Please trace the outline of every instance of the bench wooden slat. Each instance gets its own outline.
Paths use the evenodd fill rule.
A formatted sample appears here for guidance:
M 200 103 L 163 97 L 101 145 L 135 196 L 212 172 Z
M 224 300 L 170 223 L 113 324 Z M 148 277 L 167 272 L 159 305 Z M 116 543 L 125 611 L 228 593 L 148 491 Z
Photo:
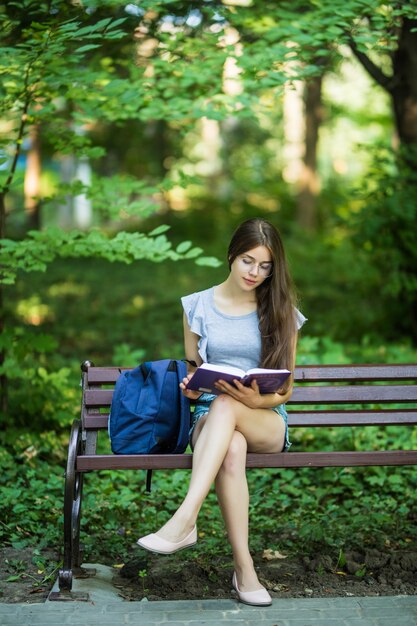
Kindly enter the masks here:
M 373 450 L 356 452 L 345 451 L 325 452 L 296 452 L 272 454 L 247 454 L 247 467 L 258 468 L 320 467 L 341 467 L 364 466 L 397 466 L 417 464 L 417 450 L 387 451 L 377 451 Z M 76 469 L 80 472 L 86 472 L 94 470 L 151 469 L 191 469 L 192 463 L 192 454 L 182 454 L 180 455 L 88 455 L 78 456 L 76 462 Z
M 295 380 L 301 382 L 321 382 L 361 381 L 365 382 L 368 381 L 415 380 L 417 377 L 417 365 L 410 364 L 400 365 L 402 364 L 389 365 L 379 364 L 377 365 L 343 365 L 297 366 L 295 369 Z
M 348 426 L 369 426 L 408 425 L 417 424 L 417 410 L 413 409 L 407 409 L 403 410 L 376 410 L 350 411 L 346 410 L 338 411 L 292 411 L 288 412 L 288 420 L 289 426 L 294 427 L 307 426 L 305 427 L 335 426 L 339 427 Z
M 410 402 L 417 401 L 417 385 L 391 385 L 364 385 L 342 386 L 296 386 L 291 397 L 290 404 L 302 403 L 305 404 L 317 404 L 319 405 L 329 403 L 334 404 L 369 403 Z
M 391 385 L 373 385 L 333 386 L 314 386 L 308 385 L 295 387 L 289 404 L 303 403 L 304 404 L 337 404 L 368 403 L 385 403 L 394 402 L 403 403 L 417 401 L 417 385 Z M 112 389 L 90 389 L 85 391 L 85 406 L 91 408 L 97 408 L 110 406 L 113 393 Z
M 380 426 L 406 424 L 410 425 L 414 424 L 417 425 L 417 410 L 412 409 L 398 410 L 358 411 L 289 411 L 288 416 L 288 422 L 290 426 L 295 427 L 305 426 L 309 427 L 330 426 L 366 426 L 371 425 Z M 87 414 L 84 418 L 84 427 L 86 430 L 107 429 L 109 414 Z
M 412 380 L 417 378 L 417 365 L 408 364 L 404 365 L 399 364 L 391 365 L 352 365 L 346 366 L 342 365 L 338 366 L 330 365 L 310 366 L 308 365 L 295 367 L 295 380 L 300 382 L 361 381 L 378 380 L 382 381 L 399 380 Z M 89 367 L 87 374 L 87 382 L 89 386 L 94 386 L 104 384 L 114 384 L 122 371 L 130 368 L 120 367 Z

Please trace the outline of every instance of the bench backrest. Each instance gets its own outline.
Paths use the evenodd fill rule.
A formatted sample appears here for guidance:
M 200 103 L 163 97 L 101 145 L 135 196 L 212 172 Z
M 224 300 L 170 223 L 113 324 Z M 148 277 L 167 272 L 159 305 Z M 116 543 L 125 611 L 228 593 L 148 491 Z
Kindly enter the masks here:
M 336 426 L 410 424 L 417 424 L 417 364 L 396 365 L 343 365 L 297 366 L 295 372 L 295 384 L 292 397 L 287 406 L 290 426 Z M 127 368 L 87 366 L 83 363 L 83 396 L 81 417 L 84 430 L 92 432 L 107 428 L 109 411 L 115 382 L 123 369 Z

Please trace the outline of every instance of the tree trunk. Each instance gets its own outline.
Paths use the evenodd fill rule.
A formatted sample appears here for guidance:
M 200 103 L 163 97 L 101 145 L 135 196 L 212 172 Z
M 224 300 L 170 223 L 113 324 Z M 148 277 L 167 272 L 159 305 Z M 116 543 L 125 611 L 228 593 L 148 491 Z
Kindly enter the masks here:
M 41 188 L 41 158 L 40 135 L 38 126 L 32 126 L 29 134 L 30 146 L 27 155 L 27 162 L 24 183 L 25 207 L 29 229 L 39 229 L 41 224 L 41 218 L 40 214 L 41 202 L 40 198 Z
M 417 20 L 411 20 L 404 17 L 398 39 L 398 45 L 392 56 L 392 76 L 387 75 L 364 53 L 357 48 L 355 41 L 351 39 L 350 44 L 352 51 L 371 77 L 391 95 L 397 134 L 402 146 L 417 146 Z
M 305 119 L 303 107 L 303 94 L 302 96 L 303 85 L 301 81 L 296 81 L 291 85 L 285 85 L 283 99 L 283 122 L 284 136 L 283 157 L 284 165 L 282 174 L 285 182 L 294 187 L 299 183 L 303 166 L 304 143 L 305 129 Z
M 391 98 L 397 136 L 402 149 L 397 152 L 398 173 L 403 191 L 407 189 L 408 201 L 413 207 L 413 200 L 417 170 L 417 21 L 403 17 L 401 27 L 398 34 L 398 44 L 391 56 L 392 64 L 392 75 L 385 74 L 367 55 L 358 49 L 354 40 L 349 41 L 352 51 L 371 77 L 390 94 Z M 406 320 L 404 328 L 415 344 L 417 340 L 417 300 L 415 292 L 410 287 L 416 279 L 415 258 L 410 253 L 408 241 L 404 243 L 409 232 L 414 232 L 416 222 L 407 210 L 391 224 L 383 219 L 381 229 L 389 223 L 396 253 L 400 255 L 401 261 L 400 267 L 395 269 L 395 284 L 400 276 L 403 285 L 397 294 L 403 304 L 402 320 Z M 393 269 L 388 267 L 386 273 Z M 398 196 L 401 201 L 401 192 Z M 398 188 L 394 191 L 398 194 Z
M 318 222 L 316 199 L 320 190 L 320 182 L 317 167 L 317 151 L 320 125 L 322 120 L 322 76 L 318 76 L 306 82 L 304 92 L 305 126 L 304 154 L 302 164 L 302 169 L 300 175 L 300 188 L 298 196 L 298 221 L 301 226 L 306 229 L 312 231 L 316 229 Z
M 92 222 L 92 203 L 85 193 L 76 195 L 73 200 L 73 208 L 74 212 L 73 217 L 75 226 L 80 229 L 86 229 L 90 227 Z M 89 188 L 91 185 L 91 176 L 92 178 L 91 166 L 88 157 L 85 156 L 78 159 L 76 167 L 75 178 Z
M 393 74 L 394 78 L 392 87 L 390 91 L 392 97 L 394 113 L 398 135 L 401 143 L 405 145 L 417 145 L 417 20 L 412 20 L 404 18 L 397 49 L 393 56 Z

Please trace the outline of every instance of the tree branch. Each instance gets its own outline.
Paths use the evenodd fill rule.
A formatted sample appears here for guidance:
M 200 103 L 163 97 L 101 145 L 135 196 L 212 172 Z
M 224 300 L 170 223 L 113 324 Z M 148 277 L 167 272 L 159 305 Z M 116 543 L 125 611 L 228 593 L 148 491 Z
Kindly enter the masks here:
M 391 94 L 393 90 L 393 78 L 385 74 L 366 54 L 359 50 L 353 38 L 349 37 L 349 43 L 350 47 L 353 53 L 359 61 L 364 68 L 375 81 L 382 87 Z

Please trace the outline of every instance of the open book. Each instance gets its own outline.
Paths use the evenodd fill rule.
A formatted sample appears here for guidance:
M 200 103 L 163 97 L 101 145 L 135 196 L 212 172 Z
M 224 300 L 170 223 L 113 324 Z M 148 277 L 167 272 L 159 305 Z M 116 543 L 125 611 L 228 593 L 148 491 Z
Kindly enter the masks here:
M 290 375 L 290 371 L 283 369 L 277 370 L 273 369 L 255 368 L 245 371 L 235 367 L 220 365 L 214 365 L 207 363 L 203 363 L 195 372 L 187 386 L 187 389 L 219 395 L 221 392 L 215 388 L 214 383 L 220 379 L 225 381 L 233 385 L 233 381 L 237 380 L 246 386 L 250 386 L 253 380 L 256 380 L 261 394 L 274 393 L 278 391 L 282 385 Z

